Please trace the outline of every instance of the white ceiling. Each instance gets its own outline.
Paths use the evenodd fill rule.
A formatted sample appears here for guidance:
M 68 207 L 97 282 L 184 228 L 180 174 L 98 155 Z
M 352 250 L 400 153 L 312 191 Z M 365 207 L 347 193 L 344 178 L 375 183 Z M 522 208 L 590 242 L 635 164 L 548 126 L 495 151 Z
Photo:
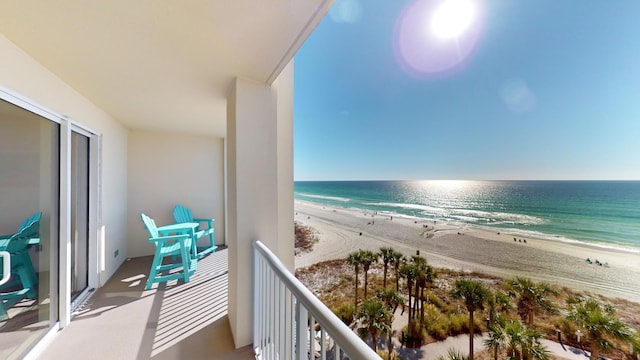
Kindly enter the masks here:
M 78 91 L 131 129 L 184 133 L 224 137 L 226 132 L 226 98 L 233 79 L 238 76 L 270 84 L 295 53 L 328 10 L 334 0 L 188 0 L 180 1 L 158 0 L 61 0 L 55 1 L 19 0 L 2 2 L 0 6 L 0 31 L 10 40 Z

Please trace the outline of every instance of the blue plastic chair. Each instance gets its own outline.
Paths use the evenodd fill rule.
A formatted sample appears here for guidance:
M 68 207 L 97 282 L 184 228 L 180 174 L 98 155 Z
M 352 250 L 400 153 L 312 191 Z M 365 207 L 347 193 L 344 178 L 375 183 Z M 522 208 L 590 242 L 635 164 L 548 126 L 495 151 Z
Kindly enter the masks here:
M 190 277 L 196 271 L 197 261 L 191 259 L 190 253 L 192 244 L 192 237 L 188 234 L 184 234 L 170 235 L 161 233 L 158 229 L 154 220 L 142 212 L 141 217 L 145 227 L 150 235 L 148 241 L 155 245 L 155 252 L 149 275 L 145 289 L 150 290 L 154 283 L 164 282 L 175 279 L 183 279 L 186 284 L 190 281 Z M 179 257 L 179 261 L 163 264 L 165 258 L 176 258 Z M 171 272 L 175 269 L 180 270 Z
M 205 227 L 198 227 L 194 241 L 196 241 L 197 258 L 200 259 L 206 254 L 214 252 L 217 248 L 214 242 L 214 232 L 213 223 L 216 219 L 204 218 L 194 218 L 191 211 L 187 208 L 181 205 L 177 205 L 174 209 L 173 214 L 176 223 L 186 223 L 195 222 L 208 225 Z M 209 239 L 209 244 L 206 246 L 197 246 L 197 239 L 208 235 Z

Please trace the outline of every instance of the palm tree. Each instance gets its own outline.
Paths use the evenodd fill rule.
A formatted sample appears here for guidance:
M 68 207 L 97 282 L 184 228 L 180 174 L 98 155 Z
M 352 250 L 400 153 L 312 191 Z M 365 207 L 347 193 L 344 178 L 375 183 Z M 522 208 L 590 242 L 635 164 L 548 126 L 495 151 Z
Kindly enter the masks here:
M 357 314 L 358 294 L 358 280 L 359 272 L 362 260 L 361 259 L 361 251 L 353 252 L 347 255 L 347 260 L 348 264 L 354 267 L 355 275 L 355 291 L 354 310 L 354 314 Z
M 487 311 L 489 316 L 488 325 L 489 327 L 494 326 L 497 317 L 499 317 L 500 313 L 509 311 L 511 308 L 511 304 L 510 299 L 507 294 L 499 290 L 496 290 L 488 297 L 487 302 Z
M 412 291 L 415 281 L 417 271 L 415 263 L 403 263 L 399 270 L 399 275 L 405 279 L 406 279 L 408 298 L 408 327 L 411 328 L 412 314 L 412 305 L 411 301 Z
M 360 250 L 361 263 L 363 267 L 365 277 L 364 288 L 364 298 L 367 299 L 368 277 L 368 273 L 370 266 L 378 260 L 378 254 L 368 250 L 364 251 Z
M 507 339 L 507 355 L 509 359 L 513 359 L 517 360 L 523 358 L 522 349 L 527 347 L 528 340 L 526 334 L 526 328 L 522 322 L 520 321 L 509 320 L 505 325 L 503 329 L 505 338 Z
M 490 290 L 480 282 L 466 279 L 459 279 L 454 283 L 454 287 L 451 291 L 452 298 L 462 299 L 469 313 L 469 358 L 473 360 L 473 354 L 474 318 L 474 312 L 477 310 L 482 310 L 486 301 L 490 294 Z
M 540 342 L 541 336 L 540 332 L 532 328 L 528 328 L 520 321 L 508 320 L 503 327 L 497 327 L 503 330 L 507 346 L 507 355 L 509 359 L 519 360 L 521 359 L 550 360 L 550 353 Z
M 383 264 L 383 288 L 386 288 L 387 276 L 388 268 L 389 264 L 392 264 L 394 260 L 394 249 L 390 247 L 383 247 L 379 249 L 379 255 L 382 260 Z
M 391 317 L 390 322 L 393 323 L 394 316 L 395 312 L 400 305 L 404 305 L 404 300 L 395 290 L 391 289 L 384 288 L 382 291 L 378 292 L 377 297 L 379 299 L 388 307 L 391 312 Z M 389 354 L 391 354 L 392 346 L 392 331 L 388 331 L 388 346 Z
M 425 258 L 414 254 L 411 258 L 411 262 L 415 265 L 415 290 L 413 308 L 412 314 L 415 319 L 417 314 L 418 308 L 418 300 L 423 301 L 423 297 L 419 296 L 424 294 L 422 290 L 426 285 L 426 279 L 425 281 L 427 263 Z
M 498 354 L 501 348 L 506 347 L 507 343 L 507 339 L 506 334 L 502 326 L 498 324 L 495 326 L 489 326 L 488 331 L 488 337 L 483 341 L 486 347 L 493 350 L 494 360 L 498 360 Z
M 386 304 L 392 312 L 395 312 L 400 305 L 403 305 L 404 299 L 394 290 L 385 288 L 377 293 L 376 297 Z
M 536 329 L 528 328 L 520 321 L 509 320 L 502 322 L 498 322 L 493 326 L 489 327 L 488 337 L 484 342 L 487 347 L 493 350 L 494 360 L 498 360 L 498 354 L 501 348 L 506 348 L 507 359 L 518 360 L 523 359 L 546 360 L 550 360 L 550 352 L 544 347 L 540 341 L 541 335 Z
M 363 303 L 361 308 L 357 315 L 363 326 L 360 331 L 361 336 L 368 333 L 372 338 L 372 347 L 374 351 L 377 351 L 377 336 L 381 333 L 387 333 L 391 331 L 391 320 L 392 315 L 390 311 L 382 301 L 375 299 L 366 299 Z
M 568 318 L 584 329 L 587 336 L 591 343 L 591 359 L 598 359 L 600 352 L 608 349 L 613 345 L 609 339 L 631 340 L 631 332 L 628 326 L 621 321 L 618 317 L 613 306 L 606 304 L 601 304 L 593 298 L 586 299 L 578 298 L 575 302 L 568 303 L 569 311 Z
M 549 298 L 550 295 L 557 296 L 558 292 L 545 282 L 536 283 L 529 279 L 519 277 L 508 281 L 509 295 L 518 298 L 517 303 L 517 308 L 519 316 L 526 322 L 527 326 L 532 327 L 534 320 L 534 315 L 542 310 L 552 314 L 557 312 L 556 308 Z
M 424 323 L 424 302 L 426 297 L 424 292 L 426 288 L 431 285 L 437 276 L 435 270 L 431 266 L 427 264 L 426 259 L 421 257 L 413 256 L 412 261 L 416 264 L 417 268 L 416 281 L 416 299 L 420 298 L 420 318 L 421 324 Z M 417 311 L 417 303 L 414 302 L 414 307 Z M 414 312 L 414 318 L 415 316 L 415 310 Z
M 393 252 L 392 259 L 393 257 L 392 263 L 394 267 L 395 272 L 396 288 L 396 292 L 399 292 L 399 280 L 400 276 L 399 273 L 399 269 L 402 263 L 406 260 L 403 254 L 400 252 L 394 250 Z

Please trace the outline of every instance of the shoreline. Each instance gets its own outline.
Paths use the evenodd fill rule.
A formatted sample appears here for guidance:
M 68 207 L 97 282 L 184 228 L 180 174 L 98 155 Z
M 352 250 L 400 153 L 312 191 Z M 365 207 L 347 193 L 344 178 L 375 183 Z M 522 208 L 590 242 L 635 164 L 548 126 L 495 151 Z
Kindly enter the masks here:
M 555 241 L 511 234 L 465 224 L 455 225 L 423 220 L 419 221 L 406 217 L 375 214 L 299 200 L 294 200 L 295 213 L 294 220 L 315 230 L 319 239 L 311 252 L 301 254 L 295 257 L 295 267 L 300 268 L 328 260 L 345 258 L 348 253 L 361 249 L 377 251 L 381 246 L 390 246 L 408 256 L 414 255 L 418 250 L 432 266 L 470 272 L 479 272 L 506 278 L 520 276 L 606 296 L 640 302 L 640 254 L 578 242 Z M 609 264 L 600 266 L 586 262 L 587 258 Z

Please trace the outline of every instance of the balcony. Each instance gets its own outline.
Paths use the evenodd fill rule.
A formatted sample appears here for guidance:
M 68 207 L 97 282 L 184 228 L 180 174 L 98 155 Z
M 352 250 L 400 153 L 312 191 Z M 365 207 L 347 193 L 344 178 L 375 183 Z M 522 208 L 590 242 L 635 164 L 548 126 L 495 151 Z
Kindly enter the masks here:
M 155 289 L 145 292 L 144 287 L 152 257 L 144 257 L 127 260 L 104 286 L 76 311 L 72 321 L 41 354 L 40 359 L 51 359 L 87 357 L 95 359 L 279 359 L 307 359 L 312 352 L 320 359 L 335 359 L 347 357 L 356 359 L 375 358 L 375 353 L 335 316 L 296 279 L 264 245 L 256 241 L 254 245 L 254 313 L 254 345 L 235 349 L 227 316 L 228 264 L 228 250 L 222 249 L 200 260 L 197 271 L 188 284 L 162 283 Z
M 76 358 L 113 359 L 212 359 L 254 359 L 251 346 L 235 350 L 227 316 L 227 297 L 228 281 L 227 248 L 208 255 L 199 262 L 197 271 L 189 283 L 176 285 L 176 281 L 160 284 L 155 290 L 145 291 L 144 288 L 152 257 L 143 257 L 127 260 L 103 287 L 98 290 L 76 313 L 69 326 L 57 335 L 53 341 L 44 351 L 39 359 L 72 359 Z

